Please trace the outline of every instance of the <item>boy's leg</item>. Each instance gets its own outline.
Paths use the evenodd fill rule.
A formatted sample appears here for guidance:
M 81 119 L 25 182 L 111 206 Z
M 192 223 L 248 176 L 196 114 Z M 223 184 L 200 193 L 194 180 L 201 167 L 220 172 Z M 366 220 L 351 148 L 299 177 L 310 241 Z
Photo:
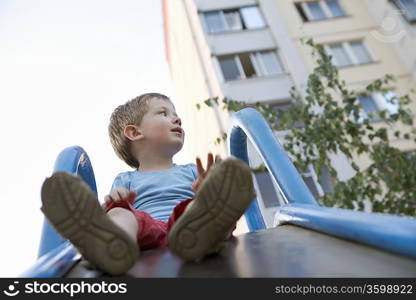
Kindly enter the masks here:
M 169 246 L 173 253 L 185 260 L 192 261 L 199 260 L 208 254 L 219 251 L 224 243 L 229 237 L 237 221 L 245 211 L 254 197 L 254 190 L 250 168 L 243 161 L 233 158 L 229 158 L 213 166 L 196 194 L 195 199 L 187 204 L 183 214 L 176 220 L 168 234 Z
M 134 229 L 130 231 L 125 231 L 117 225 L 109 218 L 101 207 L 95 195 L 83 181 L 78 177 L 67 173 L 59 172 L 54 174 L 44 182 L 41 193 L 42 201 L 42 211 L 58 232 L 65 238 L 71 241 L 85 258 L 102 270 L 113 275 L 121 275 L 128 271 L 134 264 L 139 251 L 135 238 L 133 241 L 130 235 Z M 114 211 L 115 220 L 119 220 L 120 216 L 120 212 Z M 130 226 L 131 218 L 127 223 L 123 223 L 122 226 Z
M 106 208 L 108 214 L 111 214 L 110 218 L 114 217 L 119 220 L 112 219 L 115 223 L 121 222 L 120 227 L 127 226 L 130 231 L 129 235 L 133 236 L 134 232 L 136 234 L 135 239 L 140 246 L 141 250 L 153 249 L 167 246 L 167 239 L 168 223 L 166 222 L 156 220 L 146 212 L 134 208 L 131 203 L 124 201 L 119 202 L 113 202 Z M 129 221 L 125 220 L 123 216 L 119 216 L 120 212 L 123 214 L 129 214 Z M 133 225 L 137 228 L 136 232 L 130 229 Z M 133 222 L 132 226 L 128 224 Z
M 139 230 L 139 226 L 135 216 L 130 210 L 123 208 L 119 207 L 115 207 L 107 212 L 107 216 L 117 225 L 126 232 L 131 239 L 136 242 L 137 240 L 137 233 Z

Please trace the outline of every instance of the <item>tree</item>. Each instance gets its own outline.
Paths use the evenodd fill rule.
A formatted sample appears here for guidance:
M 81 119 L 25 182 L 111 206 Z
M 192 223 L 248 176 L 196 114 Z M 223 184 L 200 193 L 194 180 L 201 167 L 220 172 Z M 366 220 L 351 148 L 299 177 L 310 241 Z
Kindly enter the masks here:
M 332 64 L 330 56 L 326 54 L 321 45 L 317 45 L 311 39 L 304 42 L 310 46 L 316 66 L 309 76 L 304 97 L 300 97 L 293 86 L 291 92 L 292 104 L 288 110 L 277 110 L 266 104 L 257 102 L 253 105 L 227 98 L 222 99 L 212 98 L 203 101 L 207 106 L 222 105 L 222 108 L 231 111 L 237 111 L 243 108 L 253 106 L 261 112 L 274 131 L 290 129 L 285 139 L 284 147 L 299 171 L 304 173 L 309 163 L 313 166 L 319 178 L 324 167 L 328 169 L 331 176 L 335 181 L 333 190 L 317 200 L 321 205 L 363 210 L 365 201 L 370 201 L 373 212 L 379 212 L 403 215 L 416 216 L 416 155 L 402 152 L 391 144 L 392 137 L 402 138 L 416 142 L 416 131 L 413 125 L 413 118 L 408 106 L 411 100 L 409 95 L 397 96 L 387 100 L 397 106 L 397 111 L 392 113 L 386 110 L 371 114 L 364 114 L 358 97 L 376 93 L 386 95 L 395 79 L 393 75 L 387 75 L 370 83 L 362 90 L 355 91 L 348 89 L 345 82 L 340 79 L 338 69 Z M 330 155 L 343 153 L 348 159 L 356 174 L 348 180 L 344 181 L 339 180 L 336 171 L 331 164 Z M 370 165 L 363 170 L 354 161 L 364 154 L 370 159 Z M 217 139 L 216 144 L 226 139 L 226 133 Z M 404 124 L 404 129 L 398 130 L 396 124 Z M 198 110 L 201 105 L 197 104 Z

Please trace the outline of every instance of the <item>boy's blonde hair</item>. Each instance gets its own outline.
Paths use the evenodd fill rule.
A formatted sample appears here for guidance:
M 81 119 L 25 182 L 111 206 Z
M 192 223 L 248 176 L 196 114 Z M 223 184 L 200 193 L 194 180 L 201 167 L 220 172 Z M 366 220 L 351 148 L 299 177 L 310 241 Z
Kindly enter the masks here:
M 110 122 L 108 129 L 110 140 L 114 150 L 119 158 L 125 162 L 130 166 L 137 169 L 139 168 L 139 161 L 131 154 L 130 141 L 124 134 L 124 130 L 127 125 L 134 125 L 139 126 L 145 113 L 148 111 L 148 104 L 153 99 L 160 99 L 170 101 L 169 97 L 158 93 L 145 93 L 117 107 L 111 115 Z

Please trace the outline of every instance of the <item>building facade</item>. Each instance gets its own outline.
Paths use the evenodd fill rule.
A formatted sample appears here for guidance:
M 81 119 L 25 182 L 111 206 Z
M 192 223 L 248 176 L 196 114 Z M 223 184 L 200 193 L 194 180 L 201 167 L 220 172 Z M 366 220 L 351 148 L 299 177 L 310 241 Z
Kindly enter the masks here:
M 384 0 L 380 1 L 372 0 L 364 0 L 366 6 L 376 22 L 379 26 L 373 33 L 373 37 L 382 42 L 392 45 L 406 69 L 412 76 L 414 81 L 416 79 L 416 51 L 414 51 L 416 44 L 416 0 Z
M 415 84 L 416 60 L 414 29 L 415 0 L 392 1 L 384 0 L 321 0 L 164 0 L 164 9 L 166 51 L 177 99 L 188 136 L 191 157 L 212 151 L 226 155 L 225 143 L 217 145 L 214 140 L 228 130 L 229 113 L 219 107 L 209 108 L 202 104 L 199 112 L 195 106 L 208 98 L 225 97 L 250 103 L 264 102 L 283 109 L 291 104 L 290 90 L 293 86 L 302 96 L 306 85 L 308 75 L 314 67 L 310 49 L 300 41 L 305 38 L 313 38 L 315 42 L 324 45 L 326 51 L 333 56 L 334 64 L 339 67 L 341 76 L 351 89 L 362 89 L 370 82 L 386 74 L 393 74 L 398 79 L 390 95 L 408 93 Z M 266 217 L 266 225 L 271 226 L 274 212 L 281 201 L 274 191 L 273 184 L 266 173 L 258 173 L 255 181 L 260 207 Z M 365 113 L 383 109 L 395 110 L 395 106 L 388 102 L 385 95 L 375 95 L 360 99 Z M 329 176 L 323 180 L 323 185 L 318 184 L 313 168 L 304 175 L 305 182 L 316 197 L 322 195 L 332 185 Z M 354 172 L 345 158 L 340 155 L 333 157 L 333 165 L 337 170 L 341 180 L 353 176 Z M 393 142 L 404 151 L 413 151 L 416 147 L 412 142 L 397 139 Z M 251 161 L 255 166 L 261 162 L 254 151 L 249 151 Z M 367 158 L 361 156 L 358 163 L 363 166 L 369 163 Z M 276 131 L 276 135 L 284 144 L 284 134 Z M 398 31 L 388 33 L 396 25 Z

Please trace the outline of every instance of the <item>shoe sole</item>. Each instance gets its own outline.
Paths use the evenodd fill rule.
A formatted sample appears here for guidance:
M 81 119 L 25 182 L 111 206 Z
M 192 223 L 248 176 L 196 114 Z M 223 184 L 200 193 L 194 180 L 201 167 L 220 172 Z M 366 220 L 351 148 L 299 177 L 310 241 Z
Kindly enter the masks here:
M 44 181 L 41 192 L 42 204 L 41 209 L 47 218 L 58 232 L 65 238 L 71 241 L 73 245 L 77 247 L 80 253 L 90 262 L 102 270 L 113 275 L 120 275 L 125 273 L 132 267 L 136 260 L 139 249 L 136 243 L 134 243 L 128 235 L 109 218 L 101 207 L 95 195 L 85 183 L 78 177 L 63 172 L 59 172 Z
M 254 197 L 254 190 L 252 181 L 251 170 L 243 161 L 233 158 L 228 158 L 219 164 L 212 167 L 197 193 L 195 198 L 187 208 L 185 212 L 175 223 L 168 235 L 169 247 L 173 253 L 187 261 L 198 261 L 210 253 L 219 252 L 224 245 L 237 221 L 242 215 L 250 204 Z

